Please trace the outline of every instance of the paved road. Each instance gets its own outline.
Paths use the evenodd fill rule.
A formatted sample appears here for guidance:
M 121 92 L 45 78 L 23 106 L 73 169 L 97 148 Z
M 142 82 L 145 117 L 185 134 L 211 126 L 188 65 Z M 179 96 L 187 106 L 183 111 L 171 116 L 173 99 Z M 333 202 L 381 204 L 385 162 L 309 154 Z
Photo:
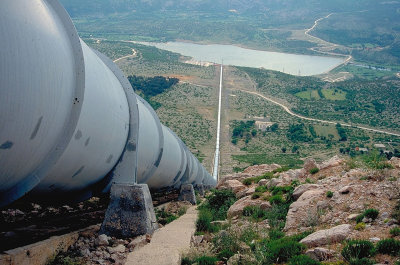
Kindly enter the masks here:
M 139 249 L 134 251 L 128 255 L 126 265 L 180 265 L 181 257 L 182 252 L 190 248 L 190 240 L 195 231 L 195 222 L 197 218 L 197 211 L 195 206 L 188 209 L 186 214 L 162 228 L 155 231 L 153 235 L 150 243 Z
M 298 118 L 311 121 L 316 121 L 321 123 L 334 124 L 340 123 L 343 126 L 348 127 L 352 127 L 368 131 L 370 131 L 400 137 L 400 133 L 394 133 L 382 130 L 375 129 L 369 128 L 362 126 L 355 125 L 344 123 L 333 121 L 322 120 L 313 118 L 306 117 L 295 113 L 292 111 L 286 106 L 276 101 L 261 94 L 257 92 L 242 90 L 238 90 L 240 91 L 258 96 L 275 104 L 279 106 L 284 109 L 287 113 Z

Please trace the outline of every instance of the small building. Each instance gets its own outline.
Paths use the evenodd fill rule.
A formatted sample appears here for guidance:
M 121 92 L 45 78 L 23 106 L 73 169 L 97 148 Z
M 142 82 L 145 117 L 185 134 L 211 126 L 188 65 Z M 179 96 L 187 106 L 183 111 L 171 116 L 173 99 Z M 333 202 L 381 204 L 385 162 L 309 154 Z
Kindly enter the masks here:
M 384 149 L 387 147 L 383 144 L 374 144 L 374 147 L 380 149 Z
M 270 122 L 260 121 L 255 121 L 255 125 L 258 130 L 265 131 L 275 123 Z

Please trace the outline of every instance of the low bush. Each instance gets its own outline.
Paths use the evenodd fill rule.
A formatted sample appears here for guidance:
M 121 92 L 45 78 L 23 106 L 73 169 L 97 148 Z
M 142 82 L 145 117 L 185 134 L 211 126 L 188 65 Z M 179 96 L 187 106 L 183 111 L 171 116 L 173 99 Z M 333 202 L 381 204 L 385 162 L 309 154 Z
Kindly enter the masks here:
M 395 227 L 391 229 L 390 230 L 390 234 L 393 236 L 399 236 L 400 234 L 400 227 Z
M 251 185 L 253 182 L 253 178 L 247 178 L 243 180 L 242 183 L 247 186 Z
M 267 186 L 259 186 L 255 188 L 255 192 L 263 193 L 267 191 L 268 190 Z
M 243 216 L 252 217 L 253 220 L 258 221 L 264 220 L 266 217 L 266 211 L 260 208 L 260 206 L 245 206 L 243 210 Z
M 227 212 L 231 205 L 233 205 L 237 199 L 236 198 L 235 194 L 230 190 L 212 190 L 211 195 L 207 196 L 205 202 L 201 205 L 199 207 L 200 212 L 202 210 L 201 209 L 205 208 L 211 211 L 213 217 L 213 221 L 218 220 L 225 220 L 227 216 Z
M 332 198 L 334 194 L 332 191 L 327 191 L 326 196 L 328 198 Z
M 232 256 L 240 250 L 239 245 L 240 243 L 238 234 L 234 234 L 233 231 L 229 230 L 225 230 L 220 232 L 212 239 L 213 247 L 214 252 L 217 253 L 217 258 L 220 260 L 224 260 L 226 261 Z
M 375 251 L 374 245 L 370 242 L 365 240 L 351 240 L 346 243 L 346 244 L 341 253 L 344 258 L 348 261 L 350 261 L 356 259 L 368 258 L 374 255 Z
M 309 172 L 311 174 L 315 174 L 319 172 L 319 168 L 317 167 L 313 167 L 315 168 L 311 168 Z
M 284 237 L 285 235 L 285 233 L 277 229 L 271 229 L 268 234 L 269 234 L 269 239 L 272 240 L 276 240 Z
M 392 238 L 388 238 L 390 239 L 384 239 L 379 241 L 376 246 L 377 252 L 383 254 L 388 254 L 394 256 L 398 255 L 400 251 L 400 241 Z
M 213 221 L 213 217 L 212 212 L 206 209 L 203 209 L 199 211 L 199 213 L 198 218 L 196 222 L 196 231 L 199 232 L 208 232 L 212 233 L 217 231 L 218 229 L 218 227 L 210 223 Z
M 300 256 L 296 256 L 291 259 L 290 260 L 288 264 L 289 265 L 321 265 L 321 263 L 310 258 L 309 256 L 305 255 L 298 255 Z
M 365 229 L 366 225 L 364 222 L 359 222 L 361 223 L 357 223 L 355 226 L 355 230 L 356 230 L 360 231 Z
M 190 265 L 194 264 L 203 265 L 215 265 L 215 263 L 219 260 L 215 257 L 207 256 L 202 256 L 200 257 L 199 257 L 194 260 L 192 260 L 187 257 L 182 258 L 181 265 Z
M 374 208 L 365 210 L 364 215 L 365 217 L 370 218 L 374 220 L 378 217 L 379 213 L 380 212 L 376 209 L 372 209 Z
M 258 192 L 256 192 L 252 194 L 251 199 L 257 199 L 261 197 L 262 195 L 262 193 Z
M 300 255 L 305 248 L 306 247 L 302 244 L 289 238 L 284 237 L 276 240 L 267 241 L 261 244 L 261 249 L 265 256 L 265 260 L 267 264 L 288 262 L 291 258 L 295 256 Z
M 285 201 L 283 197 L 281 196 L 283 195 L 278 194 L 273 196 L 272 195 L 269 199 L 269 201 L 271 204 L 280 205 L 278 204 L 283 204 Z

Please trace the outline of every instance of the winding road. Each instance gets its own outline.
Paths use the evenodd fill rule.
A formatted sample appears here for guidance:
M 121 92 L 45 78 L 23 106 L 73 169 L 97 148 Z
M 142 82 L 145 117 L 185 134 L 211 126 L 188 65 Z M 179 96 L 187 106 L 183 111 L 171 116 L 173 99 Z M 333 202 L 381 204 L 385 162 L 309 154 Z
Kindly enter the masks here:
M 118 58 L 117 59 L 113 61 L 115 63 L 119 61 L 127 58 L 134 57 L 138 54 L 137 53 L 135 49 L 132 49 L 132 54 L 128 55 Z
M 243 90 L 239 90 L 239 91 L 258 96 L 274 104 L 279 106 L 284 109 L 287 113 L 295 117 L 305 120 L 320 122 L 321 123 L 332 124 L 336 125 L 338 123 L 345 127 L 351 127 L 360 129 L 368 131 L 380 133 L 395 136 L 400 137 L 400 133 L 394 133 L 382 130 L 369 128 L 367 127 L 338 122 L 332 121 L 323 120 L 312 118 L 306 117 L 295 113 L 286 106 L 272 99 L 265 96 L 260 93 L 251 91 Z

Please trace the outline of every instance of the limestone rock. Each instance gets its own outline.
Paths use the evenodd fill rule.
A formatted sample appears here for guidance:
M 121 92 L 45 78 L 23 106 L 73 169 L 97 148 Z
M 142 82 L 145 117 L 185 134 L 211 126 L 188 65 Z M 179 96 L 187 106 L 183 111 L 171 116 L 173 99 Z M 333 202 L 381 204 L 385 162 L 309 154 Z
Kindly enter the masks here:
M 110 254 L 119 253 L 124 253 L 126 249 L 124 245 L 121 244 L 115 247 L 108 247 L 107 249 Z
M 284 182 L 282 180 L 277 178 L 274 178 L 272 179 L 268 182 L 267 187 L 270 188 L 277 186 L 282 183 Z
M 400 158 L 394 157 L 392 157 L 389 162 L 392 166 L 396 168 L 400 168 Z
M 257 205 L 261 207 L 261 209 L 266 209 L 271 208 L 271 207 L 270 203 L 265 201 L 259 200 L 252 200 L 250 196 L 245 196 L 247 197 L 242 198 L 234 203 L 229 209 L 227 214 L 228 218 L 232 218 L 233 217 L 242 215 L 243 209 L 247 206 L 257 206 Z
M 314 159 L 310 158 L 311 159 L 307 159 L 305 162 L 303 167 L 307 173 L 309 173 L 311 169 L 316 168 L 318 168 L 318 166 Z
M 300 197 L 296 201 L 290 205 L 286 220 L 285 231 L 289 231 L 289 230 L 298 228 L 299 226 L 308 227 L 312 225 L 316 222 L 318 218 L 317 213 L 317 203 L 325 199 L 326 195 L 325 196 L 326 191 L 323 189 L 315 189 L 304 192 Z
M 242 190 L 237 193 L 236 192 L 236 197 L 238 198 L 242 198 L 246 196 L 252 195 L 255 191 L 255 187 L 253 187 L 246 189 Z
M 257 262 L 257 260 L 253 257 L 249 255 L 236 254 L 230 258 L 227 263 L 227 265 L 248 264 L 256 264 Z
M 303 185 L 296 187 L 296 188 L 293 193 L 293 198 L 296 200 L 304 193 L 307 191 L 315 189 L 319 189 L 324 188 L 320 185 L 314 184 L 303 184 Z
M 237 180 L 227 180 L 218 187 L 218 189 L 227 189 L 231 190 L 236 194 L 241 191 L 247 189 L 247 187 L 241 182 Z
M 255 176 L 259 176 L 272 171 L 276 169 L 281 168 L 281 166 L 277 164 L 265 164 L 261 165 L 257 165 L 251 166 L 247 168 L 243 171 L 243 173 L 248 174 Z
M 339 190 L 340 195 L 341 194 L 347 194 L 351 192 L 352 191 L 352 187 L 348 186 L 346 186 L 342 188 Z
M 258 186 L 264 186 L 268 184 L 269 180 L 267 179 L 262 179 L 258 182 Z
M 306 253 L 309 257 L 317 261 L 323 261 L 327 260 L 331 258 L 335 255 L 335 251 L 324 248 L 317 247 L 319 248 L 311 249 L 307 250 Z
M 103 234 L 102 234 L 98 236 L 95 241 L 95 245 L 98 246 L 108 246 L 109 244 L 108 238 L 107 235 Z
M 359 214 L 351 214 L 347 217 L 347 220 L 351 221 L 349 220 L 355 220 Z
M 337 155 L 324 162 L 319 166 L 320 170 L 329 168 L 334 167 L 336 167 L 340 165 L 345 161 L 339 157 Z
M 301 240 L 302 241 L 299 242 L 304 244 L 308 247 L 312 247 L 319 246 L 336 243 L 341 242 L 347 238 L 352 230 L 352 226 L 349 224 L 344 224 L 331 228 L 332 229 L 321 230 L 314 233 Z

